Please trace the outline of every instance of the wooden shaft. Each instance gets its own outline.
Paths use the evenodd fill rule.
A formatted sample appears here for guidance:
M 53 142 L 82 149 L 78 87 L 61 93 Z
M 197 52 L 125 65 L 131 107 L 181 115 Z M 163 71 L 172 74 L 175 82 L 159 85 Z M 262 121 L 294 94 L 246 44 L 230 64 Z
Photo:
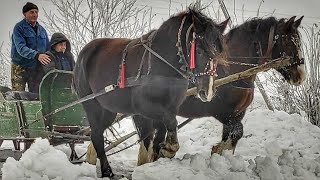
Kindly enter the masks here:
M 258 73 L 263 71 L 267 71 L 271 69 L 272 68 L 277 69 L 281 67 L 290 65 L 290 58 L 286 57 L 284 58 L 279 58 L 265 64 L 237 73 L 233 74 L 223 78 L 215 80 L 214 85 L 216 88 L 222 85 L 235 81 L 248 78 Z M 187 90 L 186 96 L 196 95 L 197 91 L 197 89 L 198 88 L 194 87 Z

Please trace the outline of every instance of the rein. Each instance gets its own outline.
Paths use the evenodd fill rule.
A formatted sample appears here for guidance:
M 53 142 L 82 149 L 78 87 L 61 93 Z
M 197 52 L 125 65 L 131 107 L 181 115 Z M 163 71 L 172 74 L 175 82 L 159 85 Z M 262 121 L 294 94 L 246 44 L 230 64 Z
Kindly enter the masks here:
M 46 118 L 61 111 L 73 106 L 81 103 L 95 98 L 99 96 L 103 95 L 112 91 L 116 89 L 117 87 L 117 85 L 112 84 L 105 87 L 105 88 L 96 93 L 93 93 L 83 97 L 73 102 L 63 106 L 43 116 L 43 118 Z
M 97 93 L 93 93 L 78 99 L 79 100 L 74 101 L 59 108 L 58 108 L 51 112 L 42 116 L 42 120 L 43 119 L 46 120 L 47 120 L 47 116 L 48 117 L 64 110 L 73 106 L 89 100 L 93 99 L 97 97 L 105 94 L 110 92 L 114 90 L 118 87 L 118 85 L 112 84 L 105 87 L 105 88 L 101 90 Z M 38 118 L 38 119 L 28 124 L 28 126 L 29 126 L 40 121 L 41 119 L 41 118 Z
M 183 78 L 188 79 L 191 77 L 194 77 L 193 73 L 189 70 L 186 74 L 171 64 L 164 58 L 156 52 L 150 48 L 153 39 L 156 34 L 157 31 L 153 31 L 149 36 L 147 40 L 143 40 L 141 36 L 141 38 L 138 44 L 134 45 L 141 45 L 148 51 L 160 60 L 173 69 L 183 77 Z M 120 71 L 118 80 L 120 89 L 125 87 L 125 78 L 125 64 L 127 52 L 127 50 L 132 42 L 132 40 L 126 47 L 123 52 L 122 58 L 122 62 L 120 66 Z M 180 37 L 181 35 L 182 28 L 184 24 L 186 17 L 185 15 L 181 23 L 178 33 L 178 41 L 176 45 L 178 49 L 178 54 L 180 57 L 179 63 L 183 62 L 183 67 L 188 65 L 188 64 L 185 60 L 181 45 Z M 136 81 L 140 76 L 143 64 L 145 59 L 144 57 L 146 53 L 145 51 L 143 54 L 142 60 L 139 67 L 137 76 L 136 77 Z M 193 22 L 188 28 L 186 36 L 190 36 L 187 34 L 190 33 L 190 30 L 193 26 Z M 149 62 L 148 75 L 151 68 L 150 63 L 150 53 L 149 55 Z M 185 61 L 181 61 L 182 58 Z M 182 69 L 183 71 L 183 68 L 179 68 Z M 148 45 L 145 44 L 148 43 Z
M 154 51 L 149 47 L 143 43 L 142 42 L 142 46 L 155 56 L 163 62 L 165 63 L 179 73 L 183 78 L 188 79 L 188 76 L 186 75 L 178 69 L 172 65 L 166 60 L 164 58 Z

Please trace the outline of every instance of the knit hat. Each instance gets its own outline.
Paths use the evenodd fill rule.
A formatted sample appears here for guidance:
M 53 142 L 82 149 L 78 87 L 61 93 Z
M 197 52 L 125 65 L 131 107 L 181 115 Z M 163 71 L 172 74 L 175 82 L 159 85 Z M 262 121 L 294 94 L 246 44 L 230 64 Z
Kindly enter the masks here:
M 30 2 L 27 2 L 23 7 L 22 12 L 25 13 L 32 9 L 37 9 L 38 11 L 38 9 L 37 5 L 34 4 Z

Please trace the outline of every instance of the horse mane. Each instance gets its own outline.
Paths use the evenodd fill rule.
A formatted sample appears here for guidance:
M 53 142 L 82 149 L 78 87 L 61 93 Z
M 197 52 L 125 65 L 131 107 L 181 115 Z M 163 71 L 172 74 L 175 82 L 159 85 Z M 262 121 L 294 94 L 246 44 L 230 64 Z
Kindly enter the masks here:
M 198 3 L 194 3 L 189 6 L 187 10 L 180 12 L 179 12 L 176 14 L 171 15 L 169 19 L 162 24 L 159 29 L 160 30 L 163 28 L 169 28 L 167 25 L 173 26 L 172 21 L 176 21 L 179 26 L 182 18 L 186 16 L 189 17 L 196 17 L 201 23 L 202 24 L 214 24 L 214 25 L 218 24 L 202 12 L 204 8 L 199 7 Z M 180 21 L 177 21 L 178 20 Z
M 261 35 L 268 34 L 271 27 L 272 26 L 285 21 L 285 19 L 283 18 L 279 20 L 278 20 L 274 17 L 270 17 L 266 18 L 255 18 L 249 19 L 245 22 L 244 23 L 233 28 L 227 33 L 226 38 L 227 43 L 228 41 L 228 40 L 232 39 L 237 33 L 241 33 L 246 34 L 245 38 L 248 39 L 253 39 L 257 38 L 257 36 Z
M 174 15 L 173 15 L 159 27 L 158 32 L 162 33 L 177 34 L 176 36 L 170 39 L 171 41 L 176 42 L 177 42 L 177 37 L 178 33 L 177 31 L 180 27 L 184 18 L 186 19 L 185 20 L 182 31 L 186 32 L 188 27 L 193 23 L 194 27 L 195 28 L 198 34 L 200 32 L 204 37 L 204 46 L 210 47 L 215 40 L 219 39 L 221 43 L 223 41 L 223 37 L 220 31 L 218 23 L 213 20 L 213 19 L 206 15 L 202 12 L 205 8 L 206 7 L 202 8 L 196 3 L 190 5 L 187 10 L 178 13 Z M 181 37 L 181 42 L 185 42 L 186 38 L 184 34 Z M 221 62 L 225 59 L 221 58 L 218 60 Z M 224 47 L 224 44 L 222 44 L 220 49 Z

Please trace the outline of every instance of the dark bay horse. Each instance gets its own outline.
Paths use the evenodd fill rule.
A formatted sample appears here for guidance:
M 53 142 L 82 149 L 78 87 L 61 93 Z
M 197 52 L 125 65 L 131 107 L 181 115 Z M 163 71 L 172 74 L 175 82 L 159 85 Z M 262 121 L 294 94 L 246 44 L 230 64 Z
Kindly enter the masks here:
M 280 68 L 276 70 L 280 72 L 287 82 L 294 85 L 299 85 L 305 80 L 304 62 L 301 52 L 301 43 L 298 28 L 303 17 L 295 21 L 295 16 L 288 20 L 282 19 L 278 20 L 274 17 L 270 17 L 265 19 L 256 18 L 230 30 L 224 37 L 227 48 L 229 66 L 218 66 L 218 79 L 228 75 L 243 71 L 252 67 L 251 65 L 258 65 L 270 60 L 285 56 L 291 56 L 292 65 Z M 226 149 L 234 151 L 238 141 L 243 135 L 243 125 L 241 121 L 244 117 L 247 107 L 251 104 L 254 94 L 254 83 L 256 75 L 246 79 L 240 80 L 218 87 L 215 96 L 211 102 L 203 102 L 193 96 L 188 96 L 180 107 L 178 114 L 180 116 L 190 118 L 213 117 L 220 121 L 223 125 L 222 141 L 216 146 L 212 147 L 212 153 L 220 153 Z M 156 160 L 157 152 L 149 153 L 148 157 L 141 156 L 146 153 L 144 147 L 152 146 L 151 150 L 155 151 L 159 151 L 159 146 L 163 146 L 165 131 L 165 125 L 155 122 L 147 126 L 147 123 L 141 122 L 140 116 L 133 116 L 135 123 L 140 136 L 144 137 L 149 130 L 145 129 L 155 128 L 155 136 L 147 138 L 141 144 L 137 165 Z
M 210 101 L 213 96 L 215 88 L 213 84 L 216 67 L 220 60 L 224 45 L 222 34 L 227 24 L 219 25 L 196 9 L 192 7 L 187 11 L 182 12 L 164 22 L 158 30 L 151 31 L 140 38 L 131 40 L 122 38 L 112 39 L 106 38 L 93 40 L 82 49 L 77 60 L 74 71 L 74 84 L 76 92 L 80 98 L 86 97 L 91 94 L 98 94 L 108 86 L 114 84 L 116 88 L 112 91 L 89 100 L 82 103 L 91 128 L 91 139 L 99 160 L 101 168 L 97 169 L 98 177 L 110 177 L 114 176 L 105 154 L 103 133 L 113 122 L 117 113 L 139 115 L 150 121 L 158 122 L 164 125 L 167 135 L 163 150 L 168 158 L 179 149 L 176 129 L 177 125 L 176 114 L 185 97 L 190 79 L 198 87 L 198 97 L 203 101 Z

